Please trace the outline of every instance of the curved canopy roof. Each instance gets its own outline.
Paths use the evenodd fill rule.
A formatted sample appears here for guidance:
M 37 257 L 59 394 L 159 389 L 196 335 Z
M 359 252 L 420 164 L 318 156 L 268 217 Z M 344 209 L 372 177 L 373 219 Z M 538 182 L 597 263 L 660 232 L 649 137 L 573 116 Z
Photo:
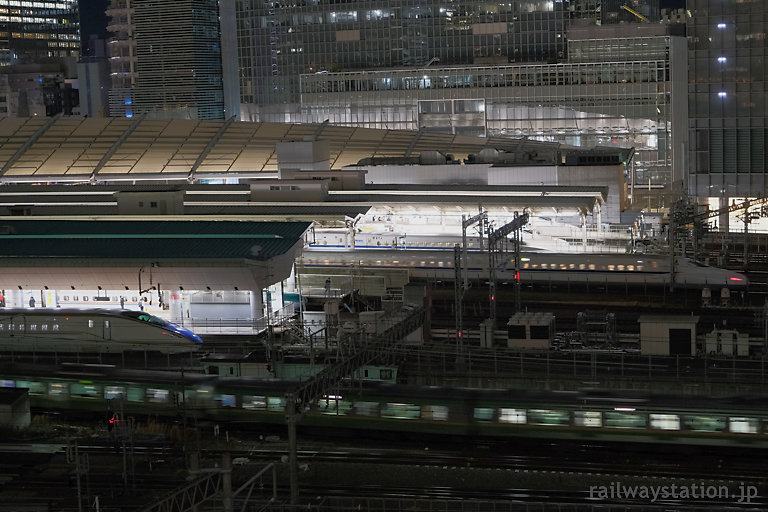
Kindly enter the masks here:
M 328 142 L 331 168 L 340 169 L 369 157 L 399 157 L 437 149 L 460 159 L 489 147 L 514 152 L 557 147 L 556 144 L 523 139 L 499 138 L 483 138 L 420 131 L 386 130 L 325 125 L 183 120 L 63 117 L 0 118 L 0 183 L 47 182 L 90 182 L 170 179 L 194 181 L 199 179 L 257 177 L 277 171 L 276 142 L 312 139 Z

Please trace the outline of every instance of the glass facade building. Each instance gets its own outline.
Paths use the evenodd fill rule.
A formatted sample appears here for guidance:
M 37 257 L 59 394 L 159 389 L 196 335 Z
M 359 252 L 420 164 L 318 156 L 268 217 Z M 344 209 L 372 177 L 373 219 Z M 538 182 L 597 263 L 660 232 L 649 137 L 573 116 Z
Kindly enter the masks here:
M 625 38 L 604 38 L 613 28 L 593 27 L 576 35 L 568 44 L 573 63 L 551 64 L 412 68 L 408 69 L 301 74 L 299 117 L 310 122 L 321 122 L 327 119 L 334 124 L 375 128 L 439 131 L 465 135 L 522 137 L 579 146 L 635 147 L 633 167 L 627 170 L 627 183 L 631 189 L 660 189 L 684 178 L 682 142 L 686 135 L 685 38 L 667 35 L 664 25 L 656 25 L 651 32 L 638 25 L 636 34 L 623 28 Z
M 80 53 L 79 15 L 77 0 L 39 1 L 4 0 L 0 5 L 0 65 L 39 63 L 50 58 L 78 58 Z
M 237 0 L 237 40 L 240 76 L 241 119 L 249 121 L 316 122 L 375 128 L 438 131 L 467 135 L 525 137 L 582 146 L 636 147 L 635 166 L 627 171 L 628 186 L 656 190 L 682 179 L 686 107 L 686 39 L 666 25 L 644 22 L 659 19 L 659 0 L 514 0 L 508 3 L 431 1 L 418 3 L 352 1 L 343 3 L 293 0 L 288 4 L 254 0 Z
M 144 115 L 154 118 L 224 119 L 221 51 L 219 37 L 218 2 L 214 0 L 112 0 L 107 14 L 110 18 L 109 29 L 114 36 L 108 41 L 111 68 L 112 88 L 110 95 L 110 115 L 125 117 Z
M 237 28 L 241 94 L 244 120 L 263 119 L 263 114 L 271 112 L 270 105 L 297 103 L 300 74 L 372 69 L 440 65 L 504 64 L 511 62 L 555 62 L 565 57 L 566 44 L 565 33 L 570 2 L 549 0 L 516 0 L 506 3 L 471 0 L 464 2 L 429 0 L 417 3 L 388 0 L 381 1 L 325 2 L 318 0 L 291 0 L 284 2 L 269 0 L 236 0 Z
M 763 196 L 766 191 L 766 149 L 768 145 L 767 100 L 768 56 L 766 34 L 768 27 L 768 3 L 764 0 L 687 0 L 687 8 L 692 18 L 688 19 L 689 66 L 689 158 L 690 171 L 689 192 L 698 196 L 717 198 L 724 204 L 729 204 L 728 198 Z

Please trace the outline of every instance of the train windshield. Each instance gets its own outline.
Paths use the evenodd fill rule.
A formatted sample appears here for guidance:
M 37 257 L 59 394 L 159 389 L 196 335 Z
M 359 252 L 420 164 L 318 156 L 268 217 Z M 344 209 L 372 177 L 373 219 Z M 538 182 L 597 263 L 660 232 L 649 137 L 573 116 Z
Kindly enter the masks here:
M 163 319 L 147 313 L 143 312 L 129 311 L 125 311 L 123 315 L 133 318 L 137 320 L 158 325 L 163 326 L 169 325 L 169 322 Z

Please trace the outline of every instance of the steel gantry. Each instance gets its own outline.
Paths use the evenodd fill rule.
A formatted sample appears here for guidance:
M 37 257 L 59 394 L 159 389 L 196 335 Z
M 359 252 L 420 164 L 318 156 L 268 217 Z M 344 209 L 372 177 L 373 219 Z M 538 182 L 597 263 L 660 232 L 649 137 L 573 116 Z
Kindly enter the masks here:
M 454 287 L 455 313 L 456 344 L 457 348 L 457 358 L 463 357 L 463 298 L 469 286 L 467 273 L 464 270 L 464 265 L 468 259 L 468 247 L 466 233 L 468 228 L 473 225 L 479 223 L 481 235 L 478 239 L 482 240 L 483 225 L 487 219 L 487 212 L 482 211 L 481 206 L 481 212 L 467 219 L 462 215 L 462 243 L 461 248 L 457 243 L 454 248 L 454 268 L 455 272 Z
M 285 395 L 285 408 L 289 442 L 289 462 L 291 505 L 297 505 L 299 496 L 296 425 L 302 415 L 313 407 L 319 399 L 338 387 L 341 380 L 351 375 L 357 369 L 384 355 L 388 355 L 405 337 L 423 324 L 425 317 L 425 309 L 420 306 L 400 315 L 391 315 L 388 326 L 367 340 L 360 339 L 350 347 L 351 352 L 349 356 L 326 368 Z
M 520 253 L 521 237 L 520 232 L 523 226 L 528 223 L 529 219 L 528 212 L 518 216 L 518 212 L 514 212 L 514 216 L 513 220 L 497 230 L 489 231 L 488 238 L 489 268 L 489 297 L 490 313 L 489 317 L 495 326 L 496 316 L 496 272 L 502 263 L 506 265 L 506 247 L 507 237 L 510 233 L 514 233 L 515 256 L 514 260 L 515 292 L 515 312 L 520 311 L 520 276 L 519 272 L 520 264 Z

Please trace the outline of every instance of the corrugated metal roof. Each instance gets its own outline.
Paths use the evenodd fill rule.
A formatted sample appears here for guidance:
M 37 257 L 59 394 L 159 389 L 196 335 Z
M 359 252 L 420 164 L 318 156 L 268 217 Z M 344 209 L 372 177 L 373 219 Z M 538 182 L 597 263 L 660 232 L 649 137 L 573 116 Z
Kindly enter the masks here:
M 309 227 L 310 222 L 154 221 L 88 221 L 23 220 L 0 222 L 0 259 L 33 258 L 180 259 L 237 259 L 266 260 L 286 253 L 298 242 Z

